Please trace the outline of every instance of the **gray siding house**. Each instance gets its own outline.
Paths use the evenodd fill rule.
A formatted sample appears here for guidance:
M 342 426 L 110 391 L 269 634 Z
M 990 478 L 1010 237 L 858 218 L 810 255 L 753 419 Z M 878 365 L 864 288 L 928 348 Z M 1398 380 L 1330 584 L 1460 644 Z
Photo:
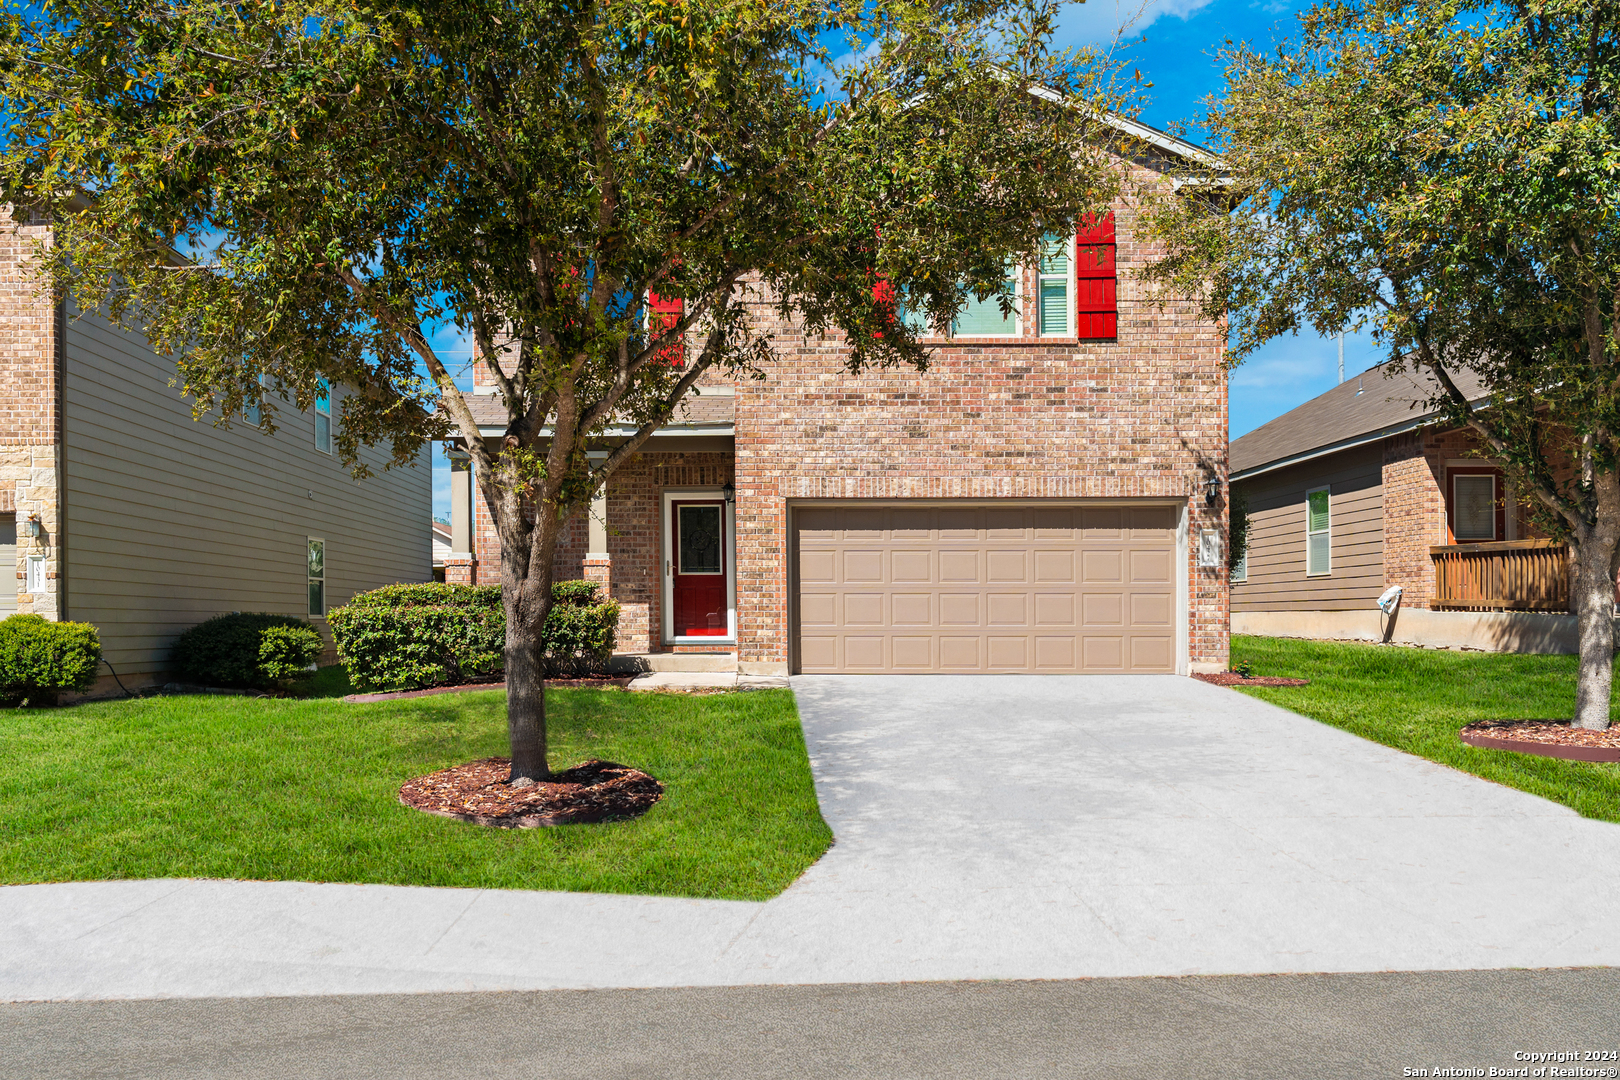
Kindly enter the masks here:
M 127 687 L 164 681 L 173 642 L 186 628 L 222 612 L 262 611 L 307 617 L 325 633 L 325 613 L 359 591 L 394 582 L 430 579 L 431 472 L 425 451 L 414 467 L 383 471 L 384 454 L 374 453 L 375 477 L 356 482 L 332 450 L 332 416 L 344 390 L 337 386 L 325 410 L 281 411 L 274 436 L 241 417 L 227 430 L 192 418 L 190 405 L 172 385 L 174 362 L 156 355 L 142 338 L 42 295 L 28 264 L 31 243 L 49 228 L 0 218 L 0 561 L 11 555 L 16 591 L 0 589 L 0 614 L 21 611 L 97 625 L 107 659 Z M 101 688 L 112 688 L 111 671 L 105 667 Z

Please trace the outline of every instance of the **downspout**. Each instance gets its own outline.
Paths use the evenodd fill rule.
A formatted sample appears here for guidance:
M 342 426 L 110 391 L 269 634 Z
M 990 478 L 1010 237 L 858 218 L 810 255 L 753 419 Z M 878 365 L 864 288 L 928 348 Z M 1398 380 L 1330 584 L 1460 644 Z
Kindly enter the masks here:
M 65 400 L 67 376 L 65 339 L 67 327 L 67 299 L 61 296 L 56 303 L 53 359 L 55 386 L 55 414 L 54 419 L 57 516 L 55 542 L 57 549 L 57 617 L 60 622 L 69 619 L 68 599 L 68 498 L 65 414 Z

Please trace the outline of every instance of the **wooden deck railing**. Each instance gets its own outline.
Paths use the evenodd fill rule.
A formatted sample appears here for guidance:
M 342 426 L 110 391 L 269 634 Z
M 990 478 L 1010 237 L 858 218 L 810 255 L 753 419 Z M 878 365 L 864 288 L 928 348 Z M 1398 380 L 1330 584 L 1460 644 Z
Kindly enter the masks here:
M 1443 610 L 1506 611 L 1569 611 L 1568 549 L 1565 543 L 1548 540 L 1522 540 L 1435 546 L 1430 549 L 1436 572 L 1436 593 L 1431 607 Z

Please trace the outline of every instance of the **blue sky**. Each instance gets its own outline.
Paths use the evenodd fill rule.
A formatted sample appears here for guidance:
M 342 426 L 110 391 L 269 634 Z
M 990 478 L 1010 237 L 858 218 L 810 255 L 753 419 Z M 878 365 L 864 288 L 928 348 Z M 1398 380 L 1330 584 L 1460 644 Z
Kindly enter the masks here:
M 1129 39 L 1119 46 L 1152 85 L 1141 117 L 1145 122 L 1163 128 L 1178 122 L 1195 122 L 1202 113 L 1201 101 L 1221 88 L 1221 72 L 1216 53 L 1229 38 L 1264 48 L 1294 33 L 1297 12 L 1308 6 L 1296 0 L 1147 0 L 1145 7 L 1140 0 L 1096 0 L 1070 8 L 1062 21 L 1058 46 L 1105 45 L 1123 20 L 1140 12 Z M 1312 335 L 1279 339 L 1268 344 L 1231 373 L 1231 436 L 1236 438 L 1331 388 L 1337 382 L 1337 341 Z M 1347 336 L 1344 348 L 1346 377 L 1355 376 L 1380 360 L 1367 334 Z M 448 517 L 449 468 L 436 446 L 434 456 L 434 515 Z M 469 343 L 447 331 L 434 342 L 459 364 L 470 359 Z

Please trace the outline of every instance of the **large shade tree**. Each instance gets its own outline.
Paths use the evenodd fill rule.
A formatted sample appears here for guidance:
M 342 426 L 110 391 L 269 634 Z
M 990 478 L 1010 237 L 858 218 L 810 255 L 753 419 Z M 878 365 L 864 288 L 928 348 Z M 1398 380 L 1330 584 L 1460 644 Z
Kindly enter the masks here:
M 1616 574 L 1620 557 L 1620 151 L 1620 15 L 1604 0 L 1530 0 L 1490 4 L 1353 0 L 1314 8 L 1302 17 L 1299 39 L 1269 55 L 1239 47 L 1227 53 L 1227 86 L 1204 118 L 1220 163 L 1201 179 L 1232 201 L 1164 201 L 1151 217 L 1169 253 L 1150 273 L 1163 287 L 1202 296 L 1208 314 L 1230 314 L 1234 362 L 1269 340 L 1307 325 L 1326 335 L 1366 322 L 1390 353 L 1389 370 L 1424 373 L 1435 390 L 1428 404 L 1475 433 L 1544 527 L 1569 541 L 1580 650 L 1575 723 L 1598 730 L 1609 726 Z M 1457 384 L 1460 372 L 1476 375 L 1490 400 L 1471 404 Z
M 756 315 L 770 308 L 811 332 L 845 335 L 849 368 L 928 363 L 895 299 L 942 325 L 967 301 L 1002 289 L 1004 266 L 1108 203 L 1118 188 L 1102 115 L 1117 104 L 1095 59 L 1048 48 L 1059 0 L 455 0 L 416 0 L 374 8 L 356 0 L 52 0 L 8 14 L 0 44 L 0 93 L 8 103 L 0 188 L 8 201 L 55 223 L 42 268 L 86 309 L 101 307 L 177 356 L 182 391 L 217 418 L 257 406 L 271 431 L 280 408 L 307 408 L 329 382 L 343 385 L 337 447 L 358 473 L 361 446 L 386 444 L 396 465 L 413 461 L 426 440 L 463 432 L 501 541 L 512 779 L 548 775 L 539 635 L 551 602 L 552 558 L 564 525 L 665 420 L 710 368 L 745 376 L 767 371 L 776 347 Z M 471 336 L 506 409 L 505 436 L 486 445 L 433 331 L 449 324 Z

